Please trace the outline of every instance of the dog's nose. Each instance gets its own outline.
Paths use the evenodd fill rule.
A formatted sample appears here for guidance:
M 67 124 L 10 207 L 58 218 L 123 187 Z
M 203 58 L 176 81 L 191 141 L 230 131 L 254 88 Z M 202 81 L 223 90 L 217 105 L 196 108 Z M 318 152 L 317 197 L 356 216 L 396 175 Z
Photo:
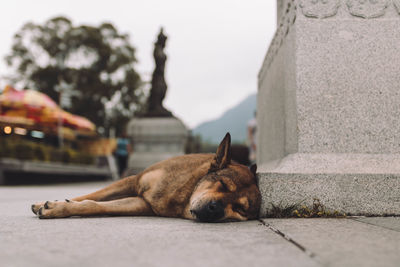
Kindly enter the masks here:
M 198 220 L 204 222 L 213 222 L 217 221 L 222 218 L 223 218 L 225 212 L 224 211 L 224 207 L 221 201 L 211 201 L 198 208 L 192 209 L 190 211 L 193 216 Z
M 217 207 L 218 203 L 215 201 L 211 201 L 208 205 L 207 207 L 209 212 L 214 212 L 216 211 L 218 206 Z

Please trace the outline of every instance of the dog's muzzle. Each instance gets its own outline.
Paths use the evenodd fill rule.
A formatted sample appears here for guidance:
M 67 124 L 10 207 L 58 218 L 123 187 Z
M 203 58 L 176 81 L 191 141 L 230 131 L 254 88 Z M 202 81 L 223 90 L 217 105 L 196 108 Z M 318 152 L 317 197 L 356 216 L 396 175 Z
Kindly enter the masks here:
M 190 210 L 190 211 L 194 217 L 198 220 L 202 222 L 215 222 L 223 218 L 225 214 L 224 207 L 221 201 L 210 201 L 204 205 L 199 208 L 195 208 Z

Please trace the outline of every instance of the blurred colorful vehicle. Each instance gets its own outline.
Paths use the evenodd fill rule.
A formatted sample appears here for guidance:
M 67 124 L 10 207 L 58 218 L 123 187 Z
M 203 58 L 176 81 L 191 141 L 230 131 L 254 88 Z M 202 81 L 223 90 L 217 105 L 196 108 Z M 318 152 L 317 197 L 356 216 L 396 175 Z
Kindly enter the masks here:
M 95 125 L 86 118 L 72 114 L 63 110 L 51 98 L 44 94 L 33 90 L 16 90 L 8 85 L 0 95 L 0 184 L 20 184 L 42 182 L 71 181 L 99 179 L 118 179 L 118 174 L 112 156 L 116 146 L 116 139 L 103 138 L 97 133 Z
M 57 109 L 58 107 L 56 103 L 52 99 L 46 95 L 37 91 L 31 90 L 16 90 L 10 86 L 6 86 L 3 92 L 0 96 L 0 102 L 2 105 L 17 108 L 26 108 L 37 109 L 48 108 Z
M 41 127 L 48 132 L 55 132 L 61 123 L 64 134 L 71 138 L 75 135 L 84 135 L 89 136 L 96 135 L 96 128 L 94 124 L 86 118 L 72 114 L 61 109 L 51 98 L 44 94 L 34 90 L 16 90 L 10 86 L 6 86 L 2 94 L 0 94 L 0 123 L 16 124 L 20 126 L 33 127 Z

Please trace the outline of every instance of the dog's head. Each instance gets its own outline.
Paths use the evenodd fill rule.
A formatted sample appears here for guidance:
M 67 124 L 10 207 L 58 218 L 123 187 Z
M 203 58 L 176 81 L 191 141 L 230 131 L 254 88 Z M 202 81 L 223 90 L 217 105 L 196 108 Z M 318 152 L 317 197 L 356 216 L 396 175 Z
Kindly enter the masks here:
M 203 177 L 192 194 L 190 201 L 190 211 L 195 219 L 205 222 L 236 221 L 241 221 L 258 218 L 259 211 L 261 203 L 261 197 L 255 176 L 256 168 L 254 164 L 250 169 L 243 165 L 231 162 L 230 141 L 230 135 L 228 132 L 218 148 L 207 175 Z

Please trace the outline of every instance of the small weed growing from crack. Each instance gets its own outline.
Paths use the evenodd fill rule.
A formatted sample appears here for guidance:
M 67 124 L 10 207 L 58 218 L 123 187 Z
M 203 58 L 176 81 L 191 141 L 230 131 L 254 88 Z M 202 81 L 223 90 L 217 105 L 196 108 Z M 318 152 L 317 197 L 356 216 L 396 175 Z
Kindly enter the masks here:
M 268 217 L 275 218 L 294 218 L 292 217 L 299 218 L 343 218 L 347 215 L 338 211 L 328 211 L 318 198 L 313 198 L 313 205 L 311 208 L 304 205 L 297 204 L 291 205 L 284 207 L 281 205 L 276 205 L 272 204 L 272 208 L 269 212 Z
M 295 211 L 297 211 L 299 205 L 297 204 L 287 206 L 283 207 L 282 207 L 281 203 L 280 205 L 276 205 L 272 204 L 272 208 L 269 212 L 269 216 L 268 217 L 278 218 L 282 218 L 293 217 L 294 210 Z

